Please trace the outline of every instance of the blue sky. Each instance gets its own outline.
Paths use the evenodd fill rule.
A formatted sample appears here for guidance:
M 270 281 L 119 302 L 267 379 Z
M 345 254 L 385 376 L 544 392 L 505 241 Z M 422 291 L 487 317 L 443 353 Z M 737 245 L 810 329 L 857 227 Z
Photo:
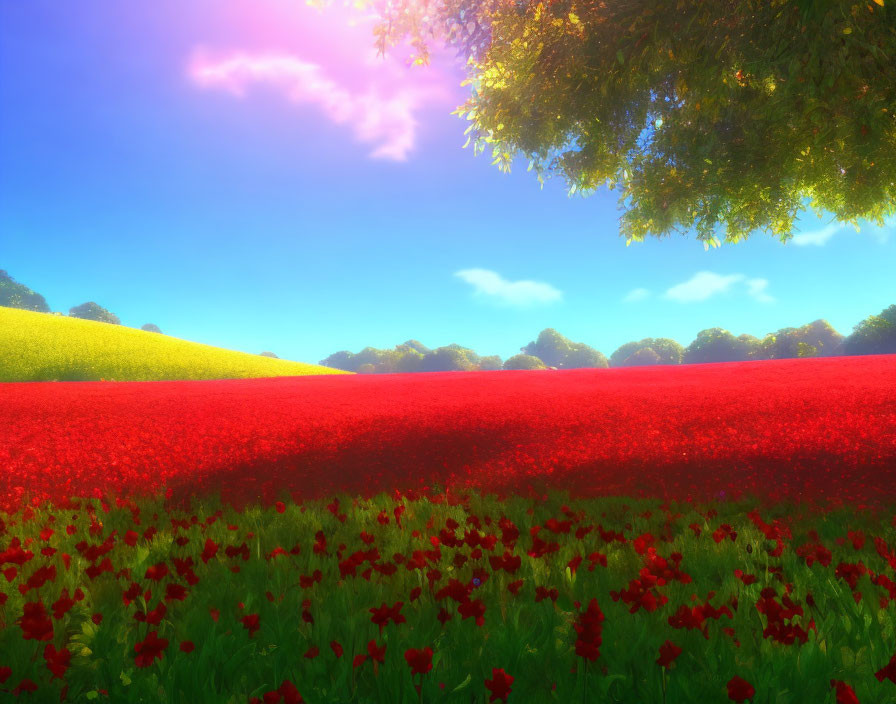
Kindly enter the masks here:
M 805 214 L 797 241 L 784 245 L 761 233 L 744 243 L 707 251 L 694 239 L 679 236 L 627 246 L 618 233 L 616 194 L 605 189 L 588 198 L 568 198 L 561 182 L 548 182 L 543 190 L 524 167 L 507 176 L 463 146 L 466 123 L 449 113 L 466 98 L 460 68 L 439 56 L 432 69 L 407 68 L 398 56 L 376 63 L 369 56 L 365 23 L 348 29 L 344 10 L 322 15 L 294 1 L 261 0 L 131 3 L 0 0 L 0 267 L 44 296 L 57 312 L 92 299 L 116 313 L 127 326 L 152 322 L 176 337 L 251 352 L 270 350 L 285 358 L 315 362 L 338 350 L 392 346 L 413 337 L 432 347 L 453 342 L 509 358 L 547 326 L 609 354 L 627 340 L 663 336 L 687 343 L 703 328 L 716 326 L 757 335 L 824 317 L 845 335 L 862 319 L 896 302 L 896 227 L 851 229 Z

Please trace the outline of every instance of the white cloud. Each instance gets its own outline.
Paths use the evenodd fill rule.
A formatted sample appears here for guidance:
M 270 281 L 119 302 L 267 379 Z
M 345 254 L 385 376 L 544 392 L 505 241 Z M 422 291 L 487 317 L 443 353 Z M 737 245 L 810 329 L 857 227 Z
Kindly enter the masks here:
M 663 297 L 683 303 L 703 301 L 717 294 L 727 292 L 733 284 L 742 281 L 745 277 L 741 274 L 736 274 L 725 276 L 706 271 L 695 274 L 690 280 L 671 287 L 665 293 Z
M 847 225 L 836 221 L 820 229 L 794 235 L 791 241 L 795 246 L 824 246 L 834 236 L 847 229 Z M 870 235 L 881 244 L 885 244 L 896 231 L 896 216 L 891 216 L 884 220 L 883 228 L 867 222 L 859 231 L 863 231 Z
M 765 292 L 769 282 L 767 279 L 756 278 L 747 280 L 746 283 L 748 288 L 747 293 L 756 300 L 763 303 L 772 303 L 775 299 Z
M 473 286 L 475 295 L 490 298 L 505 305 L 520 306 L 526 306 L 534 304 L 547 304 L 562 300 L 562 292 L 547 283 L 525 280 L 510 282 L 494 271 L 482 269 L 464 269 L 453 274 Z
M 373 68 L 396 79 L 386 86 L 361 82 L 361 78 L 352 81 L 340 81 L 331 76 L 325 65 L 290 54 L 266 53 L 236 53 L 213 60 L 198 48 L 194 53 L 189 70 L 190 77 L 199 86 L 226 91 L 237 97 L 244 97 L 252 85 L 267 84 L 275 87 L 289 100 L 295 103 L 316 105 L 333 123 L 349 125 L 358 141 L 372 144 L 371 158 L 405 161 L 415 146 L 419 124 L 418 114 L 429 103 L 445 101 L 446 90 L 439 83 L 407 78 L 403 73 L 396 74 L 394 63 L 383 61 Z M 369 67 L 357 66 L 357 72 L 362 76 L 374 70 Z
M 819 246 L 823 246 L 836 234 L 844 229 L 843 223 L 833 223 L 818 230 L 801 233 L 794 235 L 791 241 L 795 246 L 805 246 L 810 245 Z
M 737 284 L 743 283 L 746 289 L 746 294 L 757 301 L 764 303 L 772 303 L 775 299 L 766 292 L 769 283 L 767 279 L 759 278 L 748 279 L 742 274 L 722 275 L 705 271 L 696 274 L 689 280 L 671 287 L 663 294 L 664 298 L 683 303 L 687 303 L 704 301 L 716 295 L 728 292 Z
M 623 298 L 623 302 L 635 302 L 643 300 L 650 296 L 650 290 L 643 288 L 636 288 L 631 291 Z

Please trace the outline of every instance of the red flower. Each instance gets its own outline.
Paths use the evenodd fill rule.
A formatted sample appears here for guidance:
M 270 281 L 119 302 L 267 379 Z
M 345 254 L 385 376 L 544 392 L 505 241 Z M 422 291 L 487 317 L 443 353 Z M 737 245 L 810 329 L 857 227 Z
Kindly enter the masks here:
M 291 681 L 285 679 L 278 691 L 283 700 L 283 704 L 303 704 L 304 701 L 296 687 Z
M 485 605 L 481 600 L 477 599 L 472 601 L 467 601 L 459 605 L 458 611 L 462 616 L 464 620 L 471 617 L 475 617 L 475 622 L 478 626 L 482 626 L 484 623 L 484 619 Z
M 113 567 L 110 558 L 106 557 L 98 564 L 92 564 L 86 568 L 85 572 L 90 579 L 94 580 L 102 574 L 106 572 L 113 573 Z
M 279 513 L 281 514 L 285 512 L 286 508 L 285 504 L 281 501 L 277 501 L 275 504 L 275 510 Z
M 101 613 L 94 613 L 91 617 L 92 622 L 96 625 L 100 625 L 103 619 L 103 614 Z
M 182 585 L 174 582 L 166 584 L 165 597 L 164 597 L 166 601 L 176 600 L 183 601 L 188 594 L 188 590 Z
M 364 663 L 367 657 L 367 654 L 360 653 L 354 657 L 353 662 L 353 669 L 358 667 Z
M 141 612 L 137 612 L 134 616 L 135 620 L 146 623 L 150 625 L 159 625 L 167 612 L 167 608 L 163 602 L 159 602 L 159 604 L 153 609 L 144 614 Z
M 48 567 L 44 566 L 39 568 L 26 580 L 25 584 L 21 584 L 18 588 L 21 594 L 25 594 L 32 589 L 40 589 L 47 581 L 55 581 L 57 575 L 56 566 L 52 565 Z
M 550 598 L 552 602 L 556 602 L 559 594 L 556 588 L 549 589 L 542 586 L 536 587 L 535 602 L 539 602 L 546 598 Z
M 18 696 L 25 691 L 29 692 L 33 692 L 38 689 L 37 685 L 32 680 L 28 679 L 23 679 L 12 691 L 13 696 Z
M 144 640 L 135 644 L 134 649 L 137 654 L 135 658 L 136 666 L 140 668 L 151 666 L 155 658 L 161 659 L 169 643 L 168 639 L 158 638 L 157 631 L 150 631 Z
M 746 585 L 748 586 L 756 582 L 757 580 L 756 576 L 751 574 L 745 574 L 741 569 L 734 569 L 734 576 L 740 580 Z
M 386 649 L 386 644 L 378 648 L 374 640 L 370 640 L 367 645 L 368 653 L 372 659 L 380 663 L 384 663 L 384 657 Z
M 193 652 L 195 648 L 195 644 L 191 641 L 182 641 L 179 646 L 180 650 L 185 653 L 189 653 Z
M 660 657 L 656 661 L 661 667 L 668 668 L 679 655 L 684 651 L 681 648 L 668 640 L 659 648 Z
M 71 654 L 67 648 L 57 651 L 52 643 L 47 643 L 44 649 L 43 656 L 48 668 L 53 675 L 52 679 L 58 678 L 62 679 L 70 663 Z
M 489 703 L 498 699 L 505 701 L 509 695 L 514 678 L 506 673 L 503 669 L 492 668 L 492 680 L 485 680 L 485 686 L 491 693 L 489 699 Z
M 894 654 L 887 665 L 875 673 L 875 677 L 882 683 L 884 679 L 888 679 L 896 685 L 896 654 Z
M 405 651 L 404 656 L 412 671 L 412 676 L 419 674 L 425 674 L 432 670 L 432 662 L 433 650 L 427 646 L 426 648 L 419 650 L 411 648 Z
M 405 617 L 399 613 L 403 605 L 403 602 L 397 602 L 391 607 L 387 607 L 384 602 L 381 606 L 368 609 L 372 613 L 371 622 L 379 626 L 380 632 L 390 619 L 396 624 L 406 622 Z
M 50 641 L 53 637 L 53 625 L 47 614 L 44 606 L 42 602 L 29 602 L 24 605 L 23 610 L 23 614 L 17 621 L 23 632 L 24 640 L 33 639 L 39 641 Z
M 317 646 L 310 646 L 308 650 L 305 652 L 304 657 L 308 659 L 313 659 L 319 655 L 319 650 Z
M 294 684 L 290 680 L 285 680 L 277 690 L 268 691 L 264 694 L 262 699 L 255 697 L 250 698 L 250 704 L 278 704 L 282 701 L 285 704 L 303 704 L 304 701 Z
M 834 680 L 830 680 L 831 687 L 836 687 L 836 704 L 860 704 L 858 699 L 852 687 L 842 681 Z
M 12 673 L 12 669 L 7 666 L 2 666 L 0 669 L 0 684 L 4 683 L 8 680 Z
M 250 637 L 254 636 L 255 632 L 260 629 L 259 619 L 259 615 L 257 614 L 250 614 L 245 616 L 240 619 L 243 625 L 249 632 Z
M 602 641 L 601 633 L 604 616 L 599 607 L 596 599 L 592 598 L 586 611 L 580 614 L 574 624 L 578 637 L 575 643 L 575 653 L 594 662 L 599 655 L 599 647 Z
M 341 658 L 343 654 L 343 647 L 335 640 L 330 643 L 330 646 L 333 650 L 337 658 Z
M 64 615 L 74 606 L 75 600 L 70 598 L 67 588 L 63 588 L 62 593 L 57 601 L 52 604 L 51 607 L 55 620 L 61 620 Z
M 644 555 L 646 552 L 648 547 L 652 545 L 655 541 L 655 537 L 650 533 L 646 533 L 639 536 L 632 541 L 633 546 L 636 552 L 640 555 Z
M 727 684 L 728 696 L 730 700 L 737 702 L 742 702 L 751 699 L 755 696 L 755 690 L 753 686 L 745 680 L 737 676 L 733 676 Z
M 168 566 L 163 562 L 161 562 L 146 569 L 145 578 L 155 581 L 160 581 L 169 574 Z
M 201 560 L 205 563 L 216 556 L 220 546 L 210 539 L 206 539 L 203 551 L 201 555 Z

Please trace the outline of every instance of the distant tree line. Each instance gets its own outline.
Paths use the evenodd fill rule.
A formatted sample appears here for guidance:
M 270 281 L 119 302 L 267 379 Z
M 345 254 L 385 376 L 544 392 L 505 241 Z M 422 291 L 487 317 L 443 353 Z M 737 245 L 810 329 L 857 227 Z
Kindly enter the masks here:
M 399 373 L 429 371 L 451 371 L 596 368 L 687 364 L 875 354 L 896 354 L 896 305 L 891 305 L 878 315 L 871 315 L 857 325 L 851 335 L 844 337 L 825 320 L 820 319 L 799 327 L 786 327 L 760 338 L 744 334 L 737 336 L 720 327 L 705 329 L 686 347 L 669 338 L 648 338 L 623 344 L 608 358 L 585 343 L 573 342 L 552 328 L 544 329 L 536 340 L 521 348 L 521 352 L 502 362 L 498 355 L 481 357 L 472 350 L 455 344 L 431 349 L 416 340 L 410 340 L 390 350 L 366 347 L 357 354 L 342 350 L 318 362 L 324 366 L 359 373 Z
M 0 270 L 0 306 L 16 308 L 37 312 L 51 312 L 43 296 L 33 291 L 24 285 L 15 281 L 5 270 Z
M 318 363 L 324 366 L 359 373 L 389 373 L 594 368 L 684 364 L 869 354 L 896 354 L 896 305 L 891 305 L 879 314 L 869 316 L 858 324 L 847 338 L 841 335 L 827 321 L 820 319 L 798 328 L 786 327 L 760 338 L 744 334 L 737 336 L 720 327 L 705 329 L 686 347 L 669 338 L 648 338 L 623 344 L 608 358 L 585 343 L 571 341 L 552 328 L 544 329 L 534 341 L 520 349 L 521 353 L 502 361 L 498 355 L 481 356 L 471 349 L 455 344 L 431 349 L 417 340 L 410 340 L 391 349 L 365 348 L 359 352 L 339 351 Z M 44 297 L 14 280 L 5 270 L 0 270 L 0 305 L 38 312 L 51 312 Z M 91 300 L 69 310 L 70 317 L 121 325 L 119 317 Z M 148 322 L 140 329 L 161 334 L 158 326 Z M 278 358 L 273 352 L 265 351 L 262 356 Z
M 503 366 L 499 356 L 481 356 L 472 350 L 455 344 L 431 349 L 416 340 L 410 340 L 390 350 L 386 350 L 367 347 L 356 354 L 348 351 L 341 351 L 331 355 L 319 363 L 324 366 L 360 373 L 397 373 L 451 371 L 500 370 Z
M 51 313 L 50 308 L 42 295 L 36 293 L 24 285 L 15 281 L 6 271 L 0 269 L 0 306 L 17 308 L 36 312 Z M 92 301 L 70 308 L 68 315 L 70 317 L 112 324 L 121 325 L 120 319 L 108 310 Z M 158 326 L 148 322 L 140 328 L 145 331 L 162 333 Z

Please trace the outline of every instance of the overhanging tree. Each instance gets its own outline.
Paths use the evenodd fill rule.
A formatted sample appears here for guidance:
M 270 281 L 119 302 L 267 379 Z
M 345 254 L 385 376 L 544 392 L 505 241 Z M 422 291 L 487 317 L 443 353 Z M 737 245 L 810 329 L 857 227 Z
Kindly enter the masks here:
M 891 66 L 896 65 L 896 2 L 879 0 L 551 0 L 368 0 L 381 19 L 375 41 L 383 53 L 406 39 L 414 45 L 417 63 L 426 63 L 433 43 L 452 45 L 467 63 L 472 95 L 457 113 L 471 122 L 468 131 L 477 153 L 491 146 L 494 163 L 507 171 L 516 157 L 525 157 L 540 179 L 554 174 L 565 179 L 572 193 L 588 194 L 604 184 L 620 190 L 621 232 L 628 242 L 693 229 L 706 247 L 743 239 L 761 229 L 786 241 L 804 204 L 855 225 L 861 217 L 879 224 L 896 210 L 896 87 Z

